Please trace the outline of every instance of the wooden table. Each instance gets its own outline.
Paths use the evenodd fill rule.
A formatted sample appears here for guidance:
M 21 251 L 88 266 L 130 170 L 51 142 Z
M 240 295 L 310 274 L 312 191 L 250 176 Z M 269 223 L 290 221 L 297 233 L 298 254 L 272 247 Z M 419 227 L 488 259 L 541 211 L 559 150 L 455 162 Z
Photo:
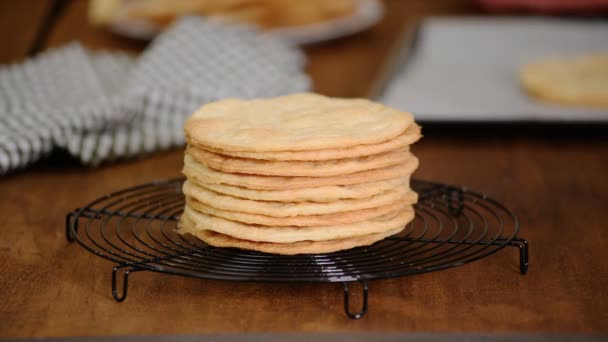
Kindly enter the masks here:
M 530 272 L 524 277 L 517 272 L 517 252 L 505 250 L 493 256 L 462 267 L 412 277 L 371 282 L 370 311 L 364 319 L 356 321 L 344 317 L 341 285 L 276 285 L 196 280 L 142 272 L 133 277 L 129 297 L 123 304 L 116 303 L 110 295 L 110 263 L 66 242 L 64 234 L 65 213 L 110 191 L 161 178 L 175 177 L 180 173 L 182 150 L 165 151 L 148 157 L 89 169 L 61 155 L 27 169 L 0 178 L 0 337 L 149 334 L 193 334 L 207 332 L 272 332 L 295 331 L 313 332 L 412 331 L 501 332 L 608 332 L 608 140 L 597 134 L 547 134 L 543 128 L 523 133 L 498 134 L 490 128 L 452 128 L 460 134 L 447 134 L 448 129 L 432 131 L 413 149 L 421 162 L 416 177 L 469 186 L 501 200 L 517 214 L 531 246 Z M 463 1 L 397 1 L 389 1 L 386 19 L 374 29 L 342 40 L 306 47 L 316 90 L 329 95 L 360 96 L 366 92 L 402 26 L 428 14 L 451 14 L 476 12 L 473 6 Z M 0 1 L 0 63 L 24 59 L 50 6 L 50 1 Z M 85 1 L 73 1 L 49 32 L 43 48 L 58 46 L 77 39 L 90 47 L 140 51 L 145 45 L 87 26 Z

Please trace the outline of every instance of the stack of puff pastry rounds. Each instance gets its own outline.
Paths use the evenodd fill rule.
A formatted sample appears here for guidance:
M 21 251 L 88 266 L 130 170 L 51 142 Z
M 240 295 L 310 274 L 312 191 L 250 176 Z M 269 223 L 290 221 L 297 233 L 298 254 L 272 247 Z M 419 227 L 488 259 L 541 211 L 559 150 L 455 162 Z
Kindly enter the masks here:
M 229 99 L 205 105 L 193 114 L 185 124 L 187 144 L 183 172 L 187 178 L 182 189 L 187 201 L 179 226 L 179 234 L 192 234 L 212 246 L 237 248 L 279 254 L 327 253 L 370 244 L 400 232 L 414 217 L 413 205 L 418 195 L 409 188 L 410 176 L 418 166 L 418 160 L 409 152 L 409 146 L 421 137 L 420 128 L 409 113 L 398 111 L 364 99 L 339 99 L 306 93 L 267 99 L 243 100 Z

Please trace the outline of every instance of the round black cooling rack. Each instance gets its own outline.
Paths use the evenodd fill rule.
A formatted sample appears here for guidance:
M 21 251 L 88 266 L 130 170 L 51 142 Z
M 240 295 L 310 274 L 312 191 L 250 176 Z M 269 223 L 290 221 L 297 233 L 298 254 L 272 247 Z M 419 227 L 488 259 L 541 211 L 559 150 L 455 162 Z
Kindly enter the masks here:
M 415 205 L 415 219 L 400 233 L 371 245 L 333 253 L 286 256 L 228 248 L 219 248 L 210 246 L 190 235 L 176 234 L 177 223 L 185 203 L 181 189 L 184 179 L 178 178 L 145 184 L 109 194 L 69 213 L 66 219 L 66 233 L 68 241 L 76 241 L 88 251 L 115 263 L 112 273 L 112 293 L 115 300 L 121 302 L 126 298 L 130 273 L 148 271 L 199 278 L 233 281 L 272 282 L 336 282 L 344 284 L 344 309 L 347 316 L 355 319 L 363 317 L 367 311 L 368 281 L 372 280 L 405 276 L 445 269 L 461 265 L 489 256 L 507 246 L 519 248 L 520 273 L 525 274 L 528 268 L 528 242 L 518 236 L 520 226 L 515 216 L 498 202 L 468 189 L 413 179 L 410 186 L 419 194 L 419 203 Z M 359 282 L 363 289 L 362 308 L 354 314 L 349 303 L 349 285 L 353 282 Z

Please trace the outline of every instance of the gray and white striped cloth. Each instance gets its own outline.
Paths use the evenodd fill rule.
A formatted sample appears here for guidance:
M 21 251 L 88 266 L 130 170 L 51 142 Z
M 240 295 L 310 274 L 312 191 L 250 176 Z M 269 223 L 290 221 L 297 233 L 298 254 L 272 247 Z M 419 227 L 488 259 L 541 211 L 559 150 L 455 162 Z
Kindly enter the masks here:
M 19 64 L 0 67 L 0 174 L 24 167 L 47 155 L 57 148 L 64 149 L 87 165 L 96 165 L 104 161 L 135 156 L 184 144 L 183 122 L 195 109 L 206 103 L 228 97 L 271 97 L 310 89 L 310 80 L 303 72 L 305 57 L 295 46 L 263 35 L 251 27 L 230 25 L 194 17 L 182 19 L 155 40 L 144 53 L 137 58 L 118 52 L 90 52 L 77 43 L 52 50 Z

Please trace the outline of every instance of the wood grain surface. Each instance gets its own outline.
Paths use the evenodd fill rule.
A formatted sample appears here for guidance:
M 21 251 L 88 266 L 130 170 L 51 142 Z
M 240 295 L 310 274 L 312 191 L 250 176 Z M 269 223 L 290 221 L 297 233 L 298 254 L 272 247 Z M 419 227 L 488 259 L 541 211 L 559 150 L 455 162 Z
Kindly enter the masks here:
M 519 275 L 516 250 L 504 250 L 490 257 L 462 267 L 406 278 L 377 281 L 370 283 L 369 312 L 361 321 L 349 320 L 343 313 L 342 290 L 340 284 L 312 285 L 237 283 L 191 279 L 143 272 L 132 275 L 129 297 L 122 303 L 116 303 L 110 295 L 111 264 L 64 240 L 65 213 L 106 193 L 143 182 L 179 176 L 183 150 L 174 150 L 92 169 L 84 167 L 60 154 L 31 168 L 0 177 L 0 337 L 184 334 L 211 332 L 361 332 L 365 331 L 472 332 L 608 332 L 608 140 L 600 134 L 545 134 L 542 128 L 519 134 L 494 134 L 485 128 L 469 128 L 456 134 L 445 134 L 444 130 L 426 135 L 412 150 L 421 159 L 416 177 L 472 187 L 499 200 L 514 211 L 522 224 L 522 235 L 530 241 L 530 270 L 526 276 Z M 331 95 L 358 96 L 364 95 L 401 27 L 412 19 L 432 14 L 474 13 L 471 3 L 459 1 L 392 1 L 388 2 L 386 19 L 372 30 L 347 38 L 305 48 L 310 58 L 308 69 L 319 92 Z M 23 59 L 33 39 L 34 28 L 48 9 L 47 1 L 1 1 L 0 26 L 11 30 L 0 29 L 1 63 Z M 72 1 L 52 29 L 46 46 L 57 46 L 76 39 L 93 48 L 124 49 L 137 52 L 146 46 L 88 26 L 85 15 L 86 1 Z

